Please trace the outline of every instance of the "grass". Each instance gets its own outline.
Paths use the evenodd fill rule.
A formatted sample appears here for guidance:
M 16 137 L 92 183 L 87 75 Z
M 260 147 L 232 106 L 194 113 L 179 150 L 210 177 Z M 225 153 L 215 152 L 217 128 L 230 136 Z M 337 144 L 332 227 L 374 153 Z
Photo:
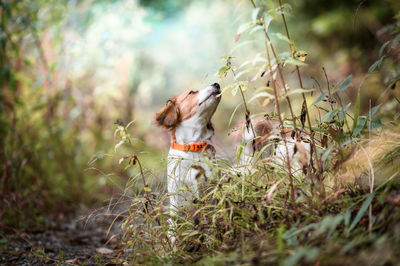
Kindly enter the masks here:
M 381 156 L 374 158 L 378 169 L 392 168 L 390 175 L 385 171 L 373 194 L 356 183 L 364 181 L 362 171 L 358 177 L 344 186 L 337 184 L 337 190 L 330 190 L 325 199 L 319 199 L 312 196 L 308 182 L 299 178 L 295 179 L 296 200 L 298 215 L 297 219 L 288 196 L 289 186 L 286 173 L 282 170 L 276 171 L 276 166 L 268 162 L 261 165 L 255 173 L 238 176 L 231 165 L 224 166 L 224 162 L 216 162 L 222 174 L 214 179 L 205 189 L 203 197 L 182 211 L 175 218 L 178 226 L 175 234 L 177 238 L 177 251 L 173 250 L 168 241 L 167 234 L 169 227 L 167 221 L 169 216 L 165 211 L 165 197 L 160 191 L 152 192 L 150 196 L 138 195 L 132 201 L 130 213 L 125 229 L 126 245 L 134 250 L 131 259 L 138 263 L 147 263 L 162 264 L 166 262 L 177 263 L 218 264 L 235 263 L 233 264 L 253 263 L 295 265 L 301 262 L 331 264 L 371 263 L 371 259 L 377 263 L 395 263 L 400 258 L 396 248 L 400 243 L 399 226 L 400 211 L 398 207 L 399 199 L 394 197 L 400 188 L 399 169 L 393 167 L 400 158 L 400 151 L 398 147 L 387 152 L 392 159 L 382 160 Z M 372 228 L 369 230 L 368 213 L 368 206 L 372 206 Z M 275 167 L 273 171 L 268 167 Z M 338 176 L 333 174 L 332 179 Z
M 254 171 L 239 171 L 236 162 L 220 159 L 210 162 L 212 168 L 216 170 L 214 178 L 202 188 L 201 198 L 182 209 L 173 218 L 178 226 L 174 233 L 177 239 L 176 250 L 170 245 L 167 232 L 171 230 L 167 221 L 170 217 L 167 211 L 168 205 L 167 196 L 161 186 L 141 191 L 133 197 L 128 217 L 123 227 L 127 247 L 133 251 L 128 260 L 137 263 L 163 264 L 168 263 L 179 264 L 195 263 L 199 265 L 240 264 L 251 264 L 255 263 L 293 265 L 300 263 L 342 264 L 365 263 L 395 263 L 400 258 L 396 248 L 400 243 L 399 211 L 400 170 L 398 166 L 400 159 L 400 136 L 398 126 L 384 130 L 369 140 L 359 139 L 360 147 L 355 148 L 351 156 L 343 162 L 339 171 L 332 168 L 324 173 L 323 183 L 325 190 L 324 197 L 315 188 L 312 181 L 304 174 L 294 176 L 295 199 L 298 212 L 296 216 L 289 194 L 290 187 L 284 163 L 269 158 L 258 161 L 253 167 Z M 366 155 L 371 162 L 375 176 L 374 189 L 370 191 L 370 166 L 367 162 Z M 336 162 L 342 156 L 339 149 L 330 158 L 331 162 Z M 149 174 L 136 179 L 153 178 Z
M 127 218 L 122 228 L 126 245 L 132 252 L 128 260 L 133 263 L 146 264 L 184 264 L 211 265 L 242 264 L 278 264 L 287 265 L 310 264 L 396 264 L 400 259 L 400 254 L 397 249 L 400 244 L 400 195 L 400 170 L 398 164 L 400 157 L 399 123 L 393 120 L 384 127 L 378 115 L 380 106 L 370 107 L 367 114 L 363 116 L 360 100 L 361 83 L 353 111 L 342 99 L 345 92 L 352 83 L 352 74 L 338 84 L 331 85 L 324 69 L 327 86 L 313 99 L 307 96 L 309 92 L 303 86 L 300 70 L 304 65 L 304 58 L 296 57 L 297 53 L 308 54 L 304 51 L 297 51 L 295 44 L 291 39 L 285 18 L 290 9 L 287 4 L 272 8 L 250 1 L 254 8 L 251 21 L 244 25 L 234 40 L 239 41 L 245 29 L 261 27 L 265 40 L 264 64 L 259 66 L 254 73 L 263 73 L 259 77 L 242 81 L 236 73 L 238 68 L 233 64 L 234 56 L 228 54 L 221 59 L 226 63 L 217 71 L 221 79 L 231 73 L 235 82 L 224 88 L 223 92 L 232 89 L 234 94 L 239 91 L 242 102 L 235 110 L 232 116 L 243 106 L 246 128 L 253 130 L 250 110 L 246 98 L 251 86 L 257 87 L 262 82 L 250 101 L 258 100 L 264 103 L 272 102 L 273 112 L 262 112 L 266 117 L 278 120 L 282 129 L 291 129 L 293 138 L 299 138 L 302 132 L 311 138 L 311 151 L 307 158 L 309 162 L 302 171 L 294 166 L 290 161 L 279 161 L 273 158 L 260 159 L 251 165 L 238 167 L 237 162 L 219 158 L 209 162 L 214 174 L 210 181 L 201 188 L 201 198 L 191 201 L 174 216 L 168 214 L 168 196 L 162 187 L 146 187 L 133 197 Z M 286 33 L 279 38 L 288 43 L 289 52 L 277 54 L 274 42 L 270 40 L 269 22 L 281 18 Z M 286 80 L 284 68 L 295 68 L 300 89 L 292 90 Z M 294 113 L 294 98 L 302 98 L 302 107 L 299 116 Z M 176 250 L 171 245 L 168 236 L 170 229 L 176 237 Z M 167 219 L 174 219 L 177 226 L 172 230 Z M 135 180 L 156 178 L 143 174 Z M 238 147 L 239 158 L 243 147 Z M 248 166 L 252 171 L 243 171 Z M 134 154 L 130 158 L 140 159 Z M 242 72 L 247 70 L 239 67 Z

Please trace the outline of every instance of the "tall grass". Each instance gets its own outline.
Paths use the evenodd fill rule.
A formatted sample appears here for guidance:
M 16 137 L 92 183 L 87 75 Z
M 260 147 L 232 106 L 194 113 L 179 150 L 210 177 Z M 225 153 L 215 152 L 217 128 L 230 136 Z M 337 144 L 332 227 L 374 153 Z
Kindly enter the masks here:
M 344 103 L 343 94 L 352 84 L 352 75 L 332 87 L 326 72 L 326 88 L 319 88 L 321 94 L 311 97 L 315 90 L 304 87 L 300 70 L 306 66 L 306 51 L 298 49 L 292 39 L 285 18 L 291 11 L 290 4 L 257 3 L 251 0 L 249 4 L 254 7 L 251 21 L 240 26 L 236 38 L 237 43 L 244 33 L 259 31 L 264 35 L 265 51 L 260 57 L 261 64 L 255 69 L 245 63 L 238 67 L 234 65 L 235 56 L 228 54 L 221 58 L 226 62 L 218 72 L 221 79 L 233 74 L 234 82 L 223 89 L 223 94 L 228 91 L 239 92 L 244 109 L 245 128 L 254 131 L 250 103 L 259 102 L 262 109 L 266 105 L 272 112 L 263 111 L 264 119 L 278 119 L 280 134 L 286 147 L 286 155 L 290 152 L 284 136 L 286 130 L 291 130 L 293 139 L 300 141 L 300 134 L 310 136 L 311 150 L 302 171 L 298 171 L 288 155 L 285 162 L 272 158 L 253 160 L 251 164 L 238 167 L 239 161 L 217 158 L 208 162 L 214 174 L 207 184 L 203 184 L 200 197 L 181 209 L 172 218 L 168 211 L 168 195 L 162 187 L 149 187 L 145 181 L 149 178 L 158 178 L 141 172 L 130 182 L 143 182 L 143 189 L 134 196 L 123 227 L 125 243 L 130 249 L 129 259 L 137 263 L 161 264 L 166 263 L 229 264 L 274 264 L 295 265 L 301 263 L 329 264 L 380 263 L 394 263 L 400 258 L 395 248 L 400 244 L 399 225 L 400 212 L 398 208 L 400 187 L 398 162 L 400 158 L 398 123 L 394 122 L 382 132 L 382 123 L 378 116 L 380 106 L 370 106 L 368 113 L 362 116 L 360 105 L 360 87 L 355 103 Z M 167 221 L 171 218 L 177 223 L 173 233 L 176 238 L 176 249 L 171 244 L 167 234 L 172 229 Z M 128 167 L 140 166 L 140 157 L 136 153 L 123 157 L 129 160 Z M 285 34 L 270 31 L 270 22 L 281 23 Z M 287 44 L 288 50 L 278 53 L 276 47 L 278 39 Z M 293 85 L 287 76 L 294 69 L 298 85 Z M 119 128 L 124 141 L 129 134 L 127 129 Z M 294 101 L 302 106 L 300 113 L 295 114 Z M 253 79 L 245 78 L 242 72 L 255 74 Z M 243 150 L 243 146 L 238 146 L 238 158 Z M 256 152 L 252 158 L 260 158 L 260 154 Z M 243 167 L 251 170 L 243 172 Z

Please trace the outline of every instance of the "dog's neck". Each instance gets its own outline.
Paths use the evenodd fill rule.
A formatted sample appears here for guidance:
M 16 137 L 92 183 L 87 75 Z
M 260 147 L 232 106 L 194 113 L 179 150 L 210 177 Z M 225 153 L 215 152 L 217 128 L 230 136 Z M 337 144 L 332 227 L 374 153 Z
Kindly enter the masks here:
M 178 143 L 183 144 L 188 144 L 198 142 L 209 141 L 214 134 L 214 130 L 212 126 L 210 121 L 207 121 L 204 117 L 200 117 L 196 115 L 189 119 L 181 122 L 172 133 L 172 140 Z

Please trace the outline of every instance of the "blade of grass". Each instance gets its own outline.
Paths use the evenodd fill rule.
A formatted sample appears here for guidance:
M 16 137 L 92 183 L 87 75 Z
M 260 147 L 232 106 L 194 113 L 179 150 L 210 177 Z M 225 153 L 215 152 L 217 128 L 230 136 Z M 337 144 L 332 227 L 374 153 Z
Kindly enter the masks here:
M 359 88 L 356 100 L 355 108 L 355 112 L 354 115 L 352 131 L 354 132 L 355 128 L 357 127 L 359 115 L 360 105 L 360 90 Z

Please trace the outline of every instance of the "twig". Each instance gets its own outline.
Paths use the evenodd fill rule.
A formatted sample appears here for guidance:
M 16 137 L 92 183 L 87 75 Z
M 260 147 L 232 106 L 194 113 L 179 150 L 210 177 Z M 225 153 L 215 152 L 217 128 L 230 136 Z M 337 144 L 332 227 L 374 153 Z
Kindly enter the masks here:
M 273 78 L 273 72 L 271 66 L 271 60 L 269 50 L 267 44 L 267 42 L 265 42 L 265 46 L 267 55 L 268 63 L 268 67 L 270 71 L 271 80 L 274 92 L 274 93 L 276 104 L 277 111 L 279 120 L 282 127 L 282 132 L 281 132 L 285 147 L 286 153 L 286 161 L 288 169 L 289 178 L 291 194 L 291 199 L 295 214 L 297 220 L 298 216 L 298 212 L 297 207 L 294 196 L 293 177 L 291 170 L 289 151 L 287 143 L 286 136 L 283 135 L 284 125 L 283 118 L 282 120 L 280 109 L 278 93 L 276 86 L 275 80 Z M 266 31 L 265 24 L 264 22 L 264 31 Z
M 239 85 L 239 90 L 241 94 L 241 95 L 245 110 L 245 118 L 247 131 L 249 129 L 249 125 L 251 129 L 254 137 L 252 141 L 252 142 L 254 146 L 255 142 L 256 133 L 254 129 L 253 125 L 250 118 L 250 112 L 247 106 L 247 105 L 243 91 L 240 84 Z M 230 68 L 234 76 L 235 78 L 236 76 L 236 74 L 232 67 Z M 229 65 L 231 64 L 229 60 L 227 61 L 227 65 Z
M 369 167 L 370 173 L 369 181 L 370 189 L 370 194 L 372 194 L 374 190 L 374 182 L 375 178 L 374 173 L 373 166 L 369 156 L 366 150 L 360 145 L 361 150 L 363 151 L 366 156 Z M 372 204 L 370 204 L 369 209 L 369 224 L 368 228 L 369 230 L 369 234 L 371 234 L 372 230 Z
M 305 108 L 306 116 L 308 125 L 310 129 L 310 135 L 314 153 L 319 169 L 319 174 L 322 174 L 323 168 L 322 162 L 319 160 L 315 142 L 315 140 L 313 132 L 310 118 L 306 99 L 305 94 L 306 93 L 302 93 L 302 96 Z M 292 43 L 290 37 L 286 21 L 285 16 L 283 12 L 281 12 L 281 14 L 285 29 L 287 37 L 289 40 L 289 46 L 291 51 L 291 55 L 293 59 L 294 57 L 294 52 Z M 296 66 L 296 70 L 299 83 L 301 89 L 304 89 L 299 69 L 299 66 Z M 280 10 L 282 7 L 281 0 L 279 0 L 279 4 Z
M 326 71 L 324 67 L 322 67 L 323 73 L 324 73 L 327 84 L 328 94 L 329 99 L 328 100 L 329 105 L 330 103 L 331 110 L 333 110 L 334 109 L 332 103 L 332 99 L 331 101 L 332 97 L 330 87 L 329 81 Z

